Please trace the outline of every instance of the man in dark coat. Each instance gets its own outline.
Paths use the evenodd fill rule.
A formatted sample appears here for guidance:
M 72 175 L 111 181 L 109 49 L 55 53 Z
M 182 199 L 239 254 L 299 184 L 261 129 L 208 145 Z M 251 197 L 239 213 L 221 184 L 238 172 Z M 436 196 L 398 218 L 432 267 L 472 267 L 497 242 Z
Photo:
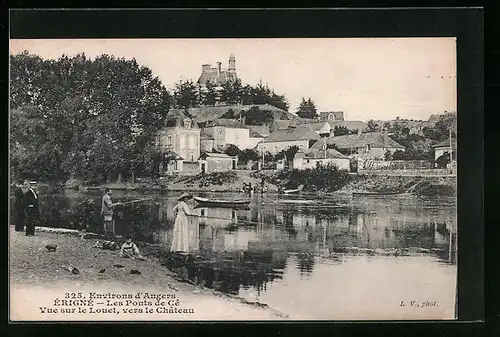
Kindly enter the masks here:
M 39 207 L 38 196 L 34 189 L 35 189 L 35 183 L 30 181 L 30 186 L 29 190 L 25 193 L 24 200 L 24 205 L 26 213 L 26 236 L 35 236 L 35 223 L 38 217 L 39 213 Z
M 24 198 L 23 181 L 21 178 L 16 185 L 15 194 L 14 210 L 15 218 L 15 231 L 23 232 L 25 227 L 25 217 Z

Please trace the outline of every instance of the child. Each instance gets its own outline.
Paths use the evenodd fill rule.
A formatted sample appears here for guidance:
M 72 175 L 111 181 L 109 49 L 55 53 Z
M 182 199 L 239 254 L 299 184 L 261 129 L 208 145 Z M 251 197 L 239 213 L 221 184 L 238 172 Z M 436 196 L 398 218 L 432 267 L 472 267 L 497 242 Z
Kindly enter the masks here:
M 126 236 L 126 241 L 121 247 L 120 253 L 120 257 L 125 258 L 130 258 L 137 259 L 142 261 L 146 260 L 140 253 L 140 252 L 136 244 L 132 242 L 132 238 L 131 234 Z

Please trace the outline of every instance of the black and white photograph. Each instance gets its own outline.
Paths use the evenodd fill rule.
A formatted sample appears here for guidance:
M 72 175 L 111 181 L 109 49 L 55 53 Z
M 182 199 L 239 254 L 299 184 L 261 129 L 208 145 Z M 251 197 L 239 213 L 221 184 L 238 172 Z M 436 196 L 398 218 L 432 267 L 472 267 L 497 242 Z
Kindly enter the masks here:
M 257 321 L 315 320 L 346 321 L 373 320 L 457 320 L 457 169 L 457 40 L 453 37 L 372 38 L 236 38 L 10 39 L 9 70 L 9 272 L 11 321 Z

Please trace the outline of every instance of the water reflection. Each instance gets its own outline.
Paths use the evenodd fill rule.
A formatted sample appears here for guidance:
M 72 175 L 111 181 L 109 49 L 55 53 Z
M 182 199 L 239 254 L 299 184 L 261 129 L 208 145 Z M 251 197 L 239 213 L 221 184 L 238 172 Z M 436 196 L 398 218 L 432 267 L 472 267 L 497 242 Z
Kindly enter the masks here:
M 163 262 L 165 266 L 204 286 L 234 294 L 247 294 L 251 289 L 258 297 L 270 287 L 283 287 L 283 281 L 293 270 L 299 274 L 301 279 L 313 278 L 319 267 L 324 268 L 345 263 L 345 257 L 358 255 L 385 256 L 396 262 L 406 256 L 424 256 L 448 264 L 456 264 L 456 206 L 453 200 L 429 200 L 414 198 L 391 198 L 379 199 L 360 198 L 349 200 L 331 198 L 309 205 L 282 203 L 276 196 L 258 197 L 254 199 L 249 209 L 211 208 L 189 206 L 201 217 L 189 225 L 189 250 L 192 254 L 179 256 L 175 254 L 168 255 Z M 131 204 L 116 211 L 116 234 L 133 234 L 137 240 L 168 245 L 172 242 L 172 230 L 174 219 L 172 209 L 176 203 L 175 196 L 158 196 L 155 202 Z M 83 204 L 90 196 L 97 206 L 89 216 L 92 229 L 97 232 L 101 231 L 99 211 L 101 193 L 79 193 L 68 191 L 59 194 L 41 195 L 41 226 L 80 228 L 83 217 Z M 112 199 L 119 201 L 137 198 L 135 194 L 116 191 Z M 293 296 L 293 292 L 309 291 L 296 285 L 290 287 L 289 296 Z M 316 289 L 309 289 L 312 295 Z

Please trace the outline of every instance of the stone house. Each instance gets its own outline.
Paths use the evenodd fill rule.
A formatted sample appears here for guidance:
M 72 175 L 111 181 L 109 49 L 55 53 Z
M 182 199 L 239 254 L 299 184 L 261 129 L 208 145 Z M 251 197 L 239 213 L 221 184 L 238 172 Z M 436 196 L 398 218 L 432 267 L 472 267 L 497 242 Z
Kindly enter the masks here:
M 200 130 L 192 120 L 181 114 L 167 116 L 167 126 L 158 131 L 156 137 L 156 145 L 165 160 L 163 164 L 163 169 L 171 173 L 177 173 L 182 174 L 184 170 L 184 166 L 189 163 L 196 163 L 200 155 Z
M 433 146 L 434 152 L 435 157 L 434 155 L 435 160 L 436 160 L 443 155 L 451 153 L 450 152 L 450 140 L 449 138 L 445 140 L 444 140 Z M 451 142 L 452 156 L 452 160 L 456 162 L 456 154 L 457 148 L 456 139 L 452 138 Z
M 311 169 L 315 168 L 319 165 L 322 166 L 326 166 L 330 164 L 335 165 L 339 169 L 350 170 L 350 161 L 349 157 L 341 153 L 334 149 L 319 150 L 312 148 L 308 150 L 304 150 L 300 149 L 295 155 L 293 161 L 293 169 Z M 322 142 L 320 141 L 315 144 L 319 144 Z
M 201 130 L 200 137 L 200 151 L 203 152 L 212 152 L 214 148 L 215 144 L 214 142 L 214 138 L 203 130 Z
M 232 157 L 223 153 L 219 153 L 203 152 L 198 160 L 201 173 L 223 172 L 232 170 L 236 169 L 237 163 L 237 157 Z
M 248 149 L 255 147 L 256 143 L 255 139 L 250 140 L 250 130 L 244 125 L 237 120 L 231 119 L 219 118 L 207 124 L 203 131 L 214 139 L 214 149 L 220 150 L 226 147 L 227 145 L 232 144 L 236 146 L 241 150 Z
M 327 144 L 333 144 L 343 152 L 347 154 L 357 154 L 359 158 L 365 160 L 369 159 L 384 160 L 385 153 L 388 151 L 392 154 L 398 150 L 404 151 L 405 147 L 398 143 L 389 136 L 387 131 L 382 132 L 371 132 L 354 134 L 332 137 L 327 140 Z
M 270 133 L 263 141 L 258 144 L 257 149 L 260 152 L 268 152 L 274 155 L 282 151 L 294 146 L 307 151 L 320 137 L 316 132 L 306 127 L 298 127 L 289 129 L 279 130 Z

